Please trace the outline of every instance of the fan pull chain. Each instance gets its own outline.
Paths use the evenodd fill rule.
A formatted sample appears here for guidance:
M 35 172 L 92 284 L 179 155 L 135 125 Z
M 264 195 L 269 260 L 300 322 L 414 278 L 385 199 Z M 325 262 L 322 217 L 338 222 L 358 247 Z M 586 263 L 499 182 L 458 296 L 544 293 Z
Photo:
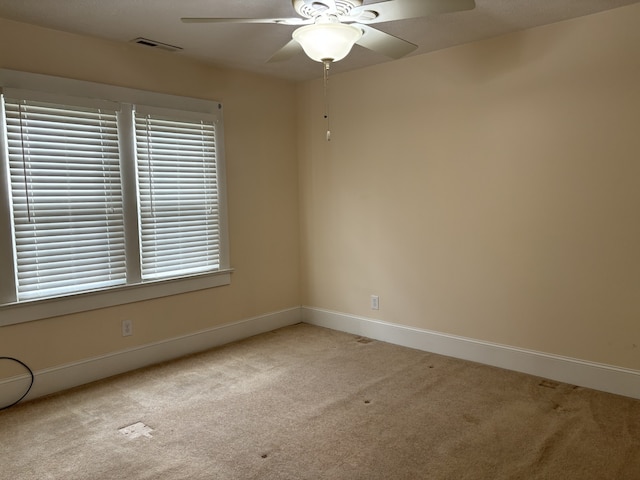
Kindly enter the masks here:
M 326 135 L 326 140 L 330 141 L 331 134 L 330 130 L 329 111 L 329 72 L 331 61 L 329 60 L 323 60 L 323 70 L 324 92 L 324 117 L 326 121 L 327 130 Z

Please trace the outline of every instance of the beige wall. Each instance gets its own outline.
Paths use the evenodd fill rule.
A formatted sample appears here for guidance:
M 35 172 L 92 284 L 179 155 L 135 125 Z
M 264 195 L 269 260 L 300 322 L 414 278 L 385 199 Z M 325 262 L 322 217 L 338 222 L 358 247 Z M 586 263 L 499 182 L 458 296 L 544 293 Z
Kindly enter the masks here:
M 303 304 L 488 341 L 640 370 L 640 18 L 640 4 L 331 77 L 332 141 L 325 143 L 320 80 L 299 85 L 301 227 Z M 369 310 L 369 295 L 380 295 L 380 311 Z
M 636 206 L 640 205 L 640 114 L 640 5 L 633 6 L 336 76 L 331 78 L 332 142 L 324 141 L 321 82 L 291 83 L 197 64 L 176 55 L 0 20 L 0 67 L 212 99 L 224 102 L 232 267 L 236 269 L 230 286 L 1 328 L 0 354 L 18 356 L 36 370 L 125 349 L 302 304 L 463 336 L 640 370 L 640 224 Z M 134 319 L 134 337 L 120 337 L 120 320 Z M 369 295 L 380 294 L 380 311 L 369 310 Z
M 217 69 L 184 59 L 178 54 L 152 51 L 136 45 L 124 45 L 87 37 L 72 35 L 0 19 L 0 67 L 174 94 L 222 101 L 225 111 L 225 139 L 228 186 L 231 262 L 234 269 L 231 285 L 177 296 L 5 327 L 0 330 L 0 355 L 16 356 L 38 370 L 170 338 L 299 305 L 298 202 L 295 138 L 295 91 L 291 83 L 227 70 Z M 133 319 L 134 336 L 123 338 L 120 329 L 121 319 Z

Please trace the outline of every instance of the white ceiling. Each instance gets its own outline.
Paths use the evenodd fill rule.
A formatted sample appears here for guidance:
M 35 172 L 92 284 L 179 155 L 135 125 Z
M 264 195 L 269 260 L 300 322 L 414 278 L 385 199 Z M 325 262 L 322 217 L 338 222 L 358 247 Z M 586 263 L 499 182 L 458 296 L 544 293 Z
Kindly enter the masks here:
M 0 0 L 0 17 L 60 30 L 125 42 L 141 37 L 180 47 L 182 51 L 171 54 L 187 56 L 216 65 L 241 69 L 292 80 L 304 80 L 322 76 L 322 66 L 301 54 L 285 62 L 265 63 L 268 58 L 291 39 L 291 34 L 295 27 L 272 24 L 183 24 L 179 17 L 297 17 L 290 0 Z M 527 28 L 556 22 L 640 2 L 640 0 L 477 0 L 474 10 L 415 19 L 376 24 L 376 28 L 405 39 L 419 46 L 411 55 L 415 55 Z M 332 66 L 332 72 L 336 73 L 392 60 L 356 45 L 349 56 Z M 377 3 L 378 0 L 364 0 L 365 4 Z

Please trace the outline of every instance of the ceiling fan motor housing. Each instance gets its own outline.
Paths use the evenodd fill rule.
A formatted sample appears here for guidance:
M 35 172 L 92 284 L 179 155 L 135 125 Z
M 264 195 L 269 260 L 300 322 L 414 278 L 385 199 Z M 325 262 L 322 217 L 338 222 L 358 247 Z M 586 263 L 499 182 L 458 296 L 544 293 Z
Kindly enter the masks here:
M 337 0 L 329 2 L 330 1 L 314 0 L 292 0 L 293 6 L 296 12 L 300 15 L 306 18 L 314 18 L 321 14 L 326 13 L 331 9 L 332 4 L 335 4 L 336 11 L 329 13 L 340 16 L 348 16 L 351 10 L 354 8 L 362 5 L 363 0 Z

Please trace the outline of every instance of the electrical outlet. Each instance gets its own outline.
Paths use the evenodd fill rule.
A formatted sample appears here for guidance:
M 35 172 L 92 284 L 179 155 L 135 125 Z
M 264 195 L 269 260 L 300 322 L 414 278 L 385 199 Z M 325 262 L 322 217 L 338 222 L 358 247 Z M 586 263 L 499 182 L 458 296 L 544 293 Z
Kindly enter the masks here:
M 379 296 L 377 295 L 371 295 L 371 309 L 374 310 L 379 310 Z
M 123 320 L 122 323 L 122 336 L 129 336 L 133 335 L 133 331 L 132 320 Z

